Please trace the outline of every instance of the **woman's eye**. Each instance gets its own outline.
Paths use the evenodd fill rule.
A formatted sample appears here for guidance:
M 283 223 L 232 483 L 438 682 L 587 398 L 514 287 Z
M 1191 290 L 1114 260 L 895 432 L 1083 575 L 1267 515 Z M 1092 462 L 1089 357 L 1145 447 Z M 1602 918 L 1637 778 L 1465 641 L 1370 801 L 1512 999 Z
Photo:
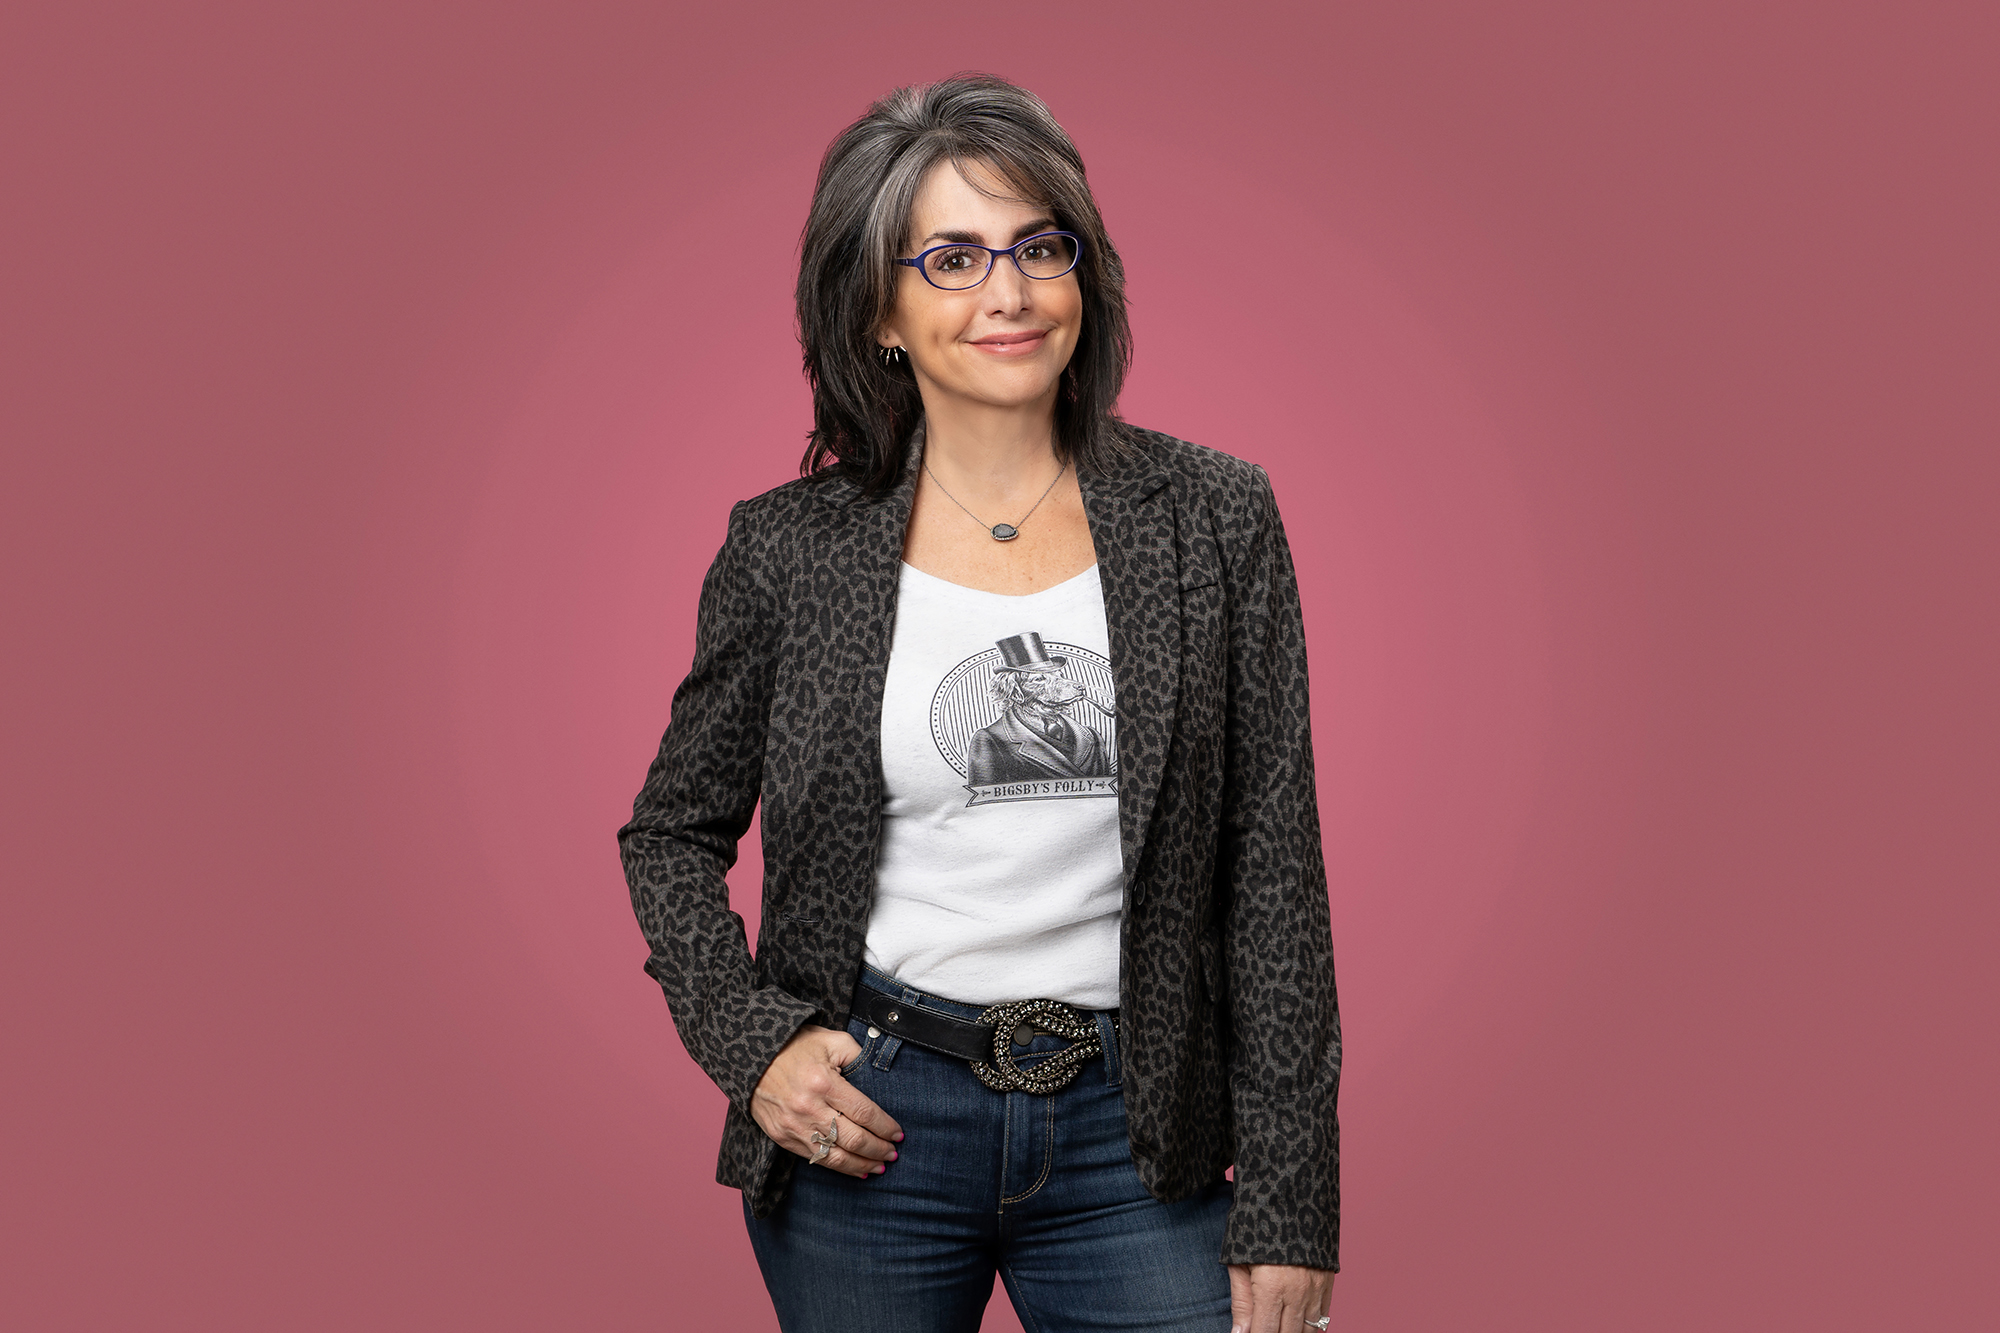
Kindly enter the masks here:
M 932 269 L 941 272 L 960 272 L 971 266 L 974 262 L 972 254 L 965 250 L 940 251 L 932 258 Z
M 1024 246 L 1021 252 L 1021 257 L 1028 260 L 1034 260 L 1047 259 L 1053 256 L 1053 249 L 1046 242 L 1036 242 L 1028 246 Z

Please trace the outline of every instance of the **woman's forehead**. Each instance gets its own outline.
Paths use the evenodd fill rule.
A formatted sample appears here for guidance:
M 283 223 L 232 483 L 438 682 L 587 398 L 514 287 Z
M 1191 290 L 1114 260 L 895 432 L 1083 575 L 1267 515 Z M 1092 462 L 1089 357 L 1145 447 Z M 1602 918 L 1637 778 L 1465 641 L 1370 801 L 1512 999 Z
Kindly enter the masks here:
M 985 162 L 969 160 L 959 164 L 948 158 L 931 167 L 913 201 L 911 222 L 918 237 L 941 231 L 1002 232 L 1009 241 L 1015 228 L 1022 222 L 1049 216 L 1047 205 L 1018 195 L 1016 187 Z

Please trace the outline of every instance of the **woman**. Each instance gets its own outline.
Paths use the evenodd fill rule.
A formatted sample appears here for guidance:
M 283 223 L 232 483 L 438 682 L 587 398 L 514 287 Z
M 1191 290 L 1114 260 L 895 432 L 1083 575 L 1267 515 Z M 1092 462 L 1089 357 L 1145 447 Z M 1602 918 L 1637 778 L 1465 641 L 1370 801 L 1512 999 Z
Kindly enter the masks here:
M 1121 272 L 1072 144 L 1037 98 L 996 78 L 965 75 L 884 98 L 828 149 L 804 236 L 797 305 L 816 418 L 802 478 L 737 506 L 701 594 L 695 660 L 620 845 L 636 911 L 685 1046 L 730 1098 L 717 1179 L 742 1190 L 752 1243 L 787 1333 L 975 1330 L 998 1269 L 1028 1329 L 1322 1330 L 1336 1260 L 1338 1023 L 1312 770 L 1302 624 L 1288 547 L 1263 469 L 1117 420 L 1112 412 L 1130 353 Z M 753 962 L 723 879 L 760 799 L 765 868 L 760 946 Z

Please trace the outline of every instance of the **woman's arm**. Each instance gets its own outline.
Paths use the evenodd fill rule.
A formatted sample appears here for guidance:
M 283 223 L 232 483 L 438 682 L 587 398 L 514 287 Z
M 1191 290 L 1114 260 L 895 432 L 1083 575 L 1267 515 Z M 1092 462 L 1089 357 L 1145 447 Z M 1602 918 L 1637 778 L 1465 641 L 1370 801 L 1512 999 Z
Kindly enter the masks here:
M 753 1092 L 770 1062 L 814 1012 L 811 1006 L 775 987 L 757 987 L 742 919 L 729 908 L 725 878 L 758 800 L 783 607 L 771 570 L 761 567 L 747 533 L 748 501 L 731 511 L 727 536 L 701 587 L 693 666 L 673 695 L 670 725 L 618 841 L 635 912 L 651 950 L 645 969 L 662 987 L 686 1049 L 738 1109 L 749 1111 Z
M 1217 872 L 1222 897 L 1224 984 L 1232 1037 L 1230 1083 L 1236 1131 L 1235 1205 L 1229 1218 L 1221 1259 L 1231 1264 L 1286 1264 L 1337 1270 L 1338 1204 L 1338 1135 L 1335 1105 L 1341 1057 L 1326 885 L 1316 800 L 1302 613 L 1289 549 L 1266 472 L 1259 466 L 1248 506 L 1254 530 L 1232 562 L 1225 773 Z

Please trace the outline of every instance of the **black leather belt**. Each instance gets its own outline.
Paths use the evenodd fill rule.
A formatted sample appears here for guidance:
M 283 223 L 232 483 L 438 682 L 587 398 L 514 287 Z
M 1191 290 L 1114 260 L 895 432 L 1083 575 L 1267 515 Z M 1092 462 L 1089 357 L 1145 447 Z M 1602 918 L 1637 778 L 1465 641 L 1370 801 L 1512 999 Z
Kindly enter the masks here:
M 1085 1061 L 1103 1051 L 1094 1013 L 1051 1000 L 1016 1001 L 988 1007 L 976 1022 L 898 1000 L 890 995 L 865 986 L 856 988 L 852 1013 L 883 1032 L 924 1047 L 967 1060 L 983 1083 L 998 1091 L 1026 1091 L 1047 1095 L 1068 1084 Z M 1027 1047 L 1038 1031 L 1070 1039 L 1070 1047 L 1041 1056 L 1035 1065 L 1023 1070 L 1015 1062 L 1015 1050 Z M 1112 1021 L 1115 1032 L 1118 1018 L 1113 1010 Z
M 902 1002 L 890 995 L 867 987 L 857 988 L 853 1013 L 870 1025 L 922 1046 L 971 1061 L 986 1060 L 993 1053 L 996 1024 L 974 1022 Z

